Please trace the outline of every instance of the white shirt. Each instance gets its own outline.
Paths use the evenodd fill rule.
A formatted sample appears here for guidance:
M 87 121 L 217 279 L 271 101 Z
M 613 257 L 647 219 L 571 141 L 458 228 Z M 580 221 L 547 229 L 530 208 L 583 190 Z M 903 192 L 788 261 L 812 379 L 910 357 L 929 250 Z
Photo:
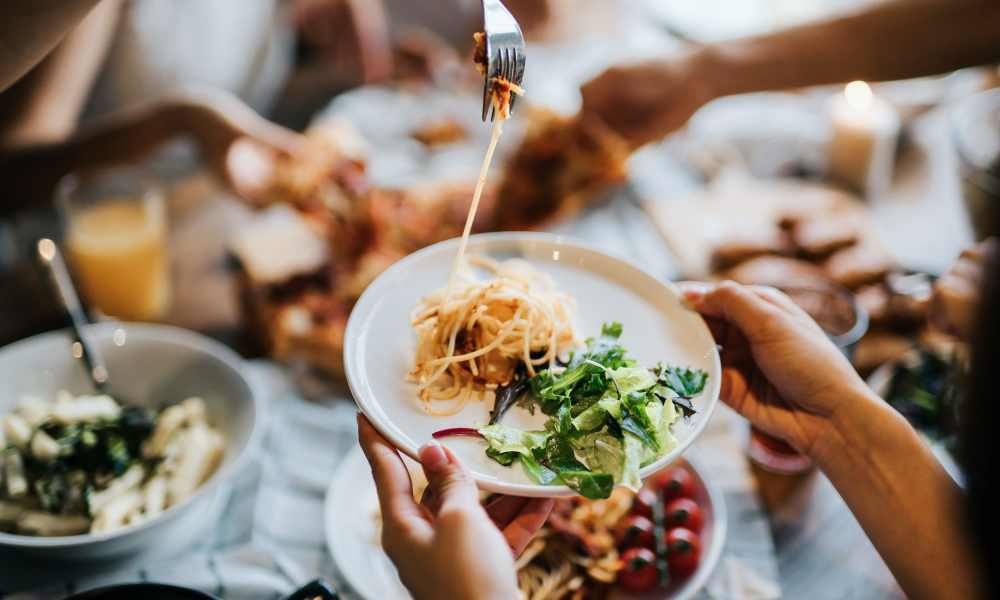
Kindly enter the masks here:
M 137 102 L 156 98 L 184 85 L 197 84 L 224 89 L 234 93 L 260 112 L 266 112 L 272 105 L 292 67 L 293 51 L 293 33 L 282 3 L 277 0 L 128 0 L 124 5 L 105 64 L 92 92 L 85 117 L 98 116 Z

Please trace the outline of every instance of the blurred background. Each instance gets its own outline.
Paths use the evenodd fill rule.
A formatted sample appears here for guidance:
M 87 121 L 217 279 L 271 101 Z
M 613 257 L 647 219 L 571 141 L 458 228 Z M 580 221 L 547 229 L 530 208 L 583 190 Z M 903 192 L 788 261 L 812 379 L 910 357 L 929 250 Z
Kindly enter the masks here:
M 0 346 L 68 323 L 35 256 L 36 240 L 50 236 L 63 247 L 75 282 L 95 319 L 165 323 L 201 332 L 224 342 L 275 375 L 271 385 L 292 409 L 276 411 L 274 457 L 314 496 L 325 486 L 338 460 L 301 457 L 331 434 L 315 410 L 352 411 L 342 381 L 343 330 L 354 299 L 382 269 L 419 247 L 458 235 L 490 130 L 479 118 L 481 80 L 469 63 L 482 5 L 476 0 L 221 0 L 185 2 L 103 0 L 41 65 L 0 95 L 0 174 L 7 188 L 0 203 Z M 761 36 L 894 3 L 858 0 L 507 0 L 529 38 L 525 92 L 503 138 L 477 229 L 541 229 L 570 235 L 634 262 L 660 279 L 728 279 L 781 287 L 813 315 L 870 381 L 948 455 L 953 416 L 946 392 L 962 342 L 929 326 L 932 290 L 965 248 L 990 236 L 1000 189 L 1000 71 L 995 63 L 948 69 L 917 78 L 865 81 L 875 66 L 819 85 L 786 85 L 781 68 L 741 71 L 723 95 L 704 92 L 717 76 L 702 58 L 734 39 Z M 825 570 L 833 559 L 852 563 L 856 580 L 826 597 L 898 597 L 897 587 L 829 485 L 776 477 L 773 472 L 808 473 L 810 464 L 778 441 L 741 432 L 730 454 L 707 451 L 718 465 L 747 451 L 760 467 L 726 480 L 748 523 L 774 535 L 759 551 L 768 564 L 755 566 L 793 598 L 836 575 Z M 870 38 L 840 39 L 843 64 L 936 66 L 924 50 L 893 39 L 869 58 Z M 822 33 L 815 43 L 784 46 L 789 65 L 812 53 L 822 60 Z M 661 66 L 601 81 L 606 68 L 652 60 Z M 582 98 L 588 95 L 621 108 L 590 111 Z M 339 436 L 350 441 L 350 423 L 332 420 Z M 327 564 L 310 563 L 301 572 L 323 572 Z M 827 76 L 814 72 L 799 77 L 811 84 Z M 816 530 L 839 532 L 820 543 Z M 759 485 L 762 500 L 747 499 Z M 812 554 L 797 552 L 808 539 Z

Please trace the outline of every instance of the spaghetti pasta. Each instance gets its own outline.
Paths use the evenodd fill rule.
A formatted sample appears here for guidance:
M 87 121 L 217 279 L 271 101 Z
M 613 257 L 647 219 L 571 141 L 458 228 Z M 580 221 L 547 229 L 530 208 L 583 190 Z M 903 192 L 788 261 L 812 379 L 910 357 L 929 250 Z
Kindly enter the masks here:
M 572 300 L 556 291 L 550 279 L 522 261 L 497 262 L 484 257 L 475 257 L 474 263 L 490 271 L 495 277 L 484 281 L 471 276 L 465 256 L 469 238 L 492 160 L 502 132 L 502 124 L 509 117 L 511 93 L 524 94 L 520 87 L 498 76 L 490 80 L 490 93 L 496 118 L 447 286 L 423 299 L 411 317 L 418 339 L 414 366 L 409 379 L 417 383 L 424 409 L 430 414 L 444 416 L 460 412 L 473 392 L 482 398 L 512 380 L 519 365 L 524 365 L 529 375 L 535 376 L 534 366 L 547 363 L 551 366 L 560 352 L 575 342 L 571 319 Z M 432 403 L 444 400 L 452 401 L 449 407 L 440 410 Z M 477 48 L 484 43 L 483 35 L 477 34 Z M 484 63 L 477 50 L 477 65 Z
M 554 364 L 558 356 L 577 343 L 572 322 L 575 306 L 571 297 L 557 290 L 551 278 L 524 261 L 515 259 L 499 262 L 483 256 L 468 256 L 468 262 L 489 272 L 489 279 L 477 279 L 466 264 L 458 270 L 450 286 L 425 297 L 412 313 L 412 324 L 417 335 L 417 348 L 410 380 L 417 383 L 425 410 L 432 414 L 452 414 L 461 410 L 471 394 L 478 393 L 481 397 L 510 382 L 520 367 L 530 376 L 535 375 L 535 367 Z M 451 407 L 442 410 L 434 406 L 434 401 L 452 400 Z

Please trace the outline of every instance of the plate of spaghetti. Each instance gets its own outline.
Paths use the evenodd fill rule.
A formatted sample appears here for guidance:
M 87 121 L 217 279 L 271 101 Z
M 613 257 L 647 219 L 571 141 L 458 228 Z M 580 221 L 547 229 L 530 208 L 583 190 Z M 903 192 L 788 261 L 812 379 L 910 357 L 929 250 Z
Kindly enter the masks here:
M 652 476 L 638 493 L 619 487 L 608 499 L 590 500 L 579 497 L 558 499 L 551 518 L 516 561 L 518 584 L 524 600 L 574 600 L 601 598 L 612 600 L 689 600 L 704 588 L 718 564 L 726 542 L 727 512 L 722 491 L 698 462 L 683 459 Z M 359 597 L 375 600 L 406 600 L 411 598 L 381 546 L 381 518 L 372 473 L 359 447 L 347 454 L 327 491 L 324 511 L 327 542 L 336 566 Z M 417 496 L 426 484 L 418 464 L 405 460 Z M 481 500 L 487 506 L 493 498 L 484 493 Z M 684 524 L 677 522 L 681 514 L 686 515 Z M 658 547 L 656 540 L 663 537 L 663 544 Z
M 347 326 L 344 357 L 347 379 L 358 407 L 384 436 L 407 455 L 416 457 L 419 447 L 435 437 L 457 454 L 484 490 L 523 496 L 548 497 L 580 495 L 592 499 L 608 498 L 617 486 L 640 490 L 644 478 L 677 459 L 704 428 L 717 402 L 722 373 L 715 343 L 702 317 L 684 306 L 672 287 L 625 261 L 559 236 L 541 233 L 493 233 L 453 239 L 425 248 L 395 263 L 368 287 L 354 308 Z

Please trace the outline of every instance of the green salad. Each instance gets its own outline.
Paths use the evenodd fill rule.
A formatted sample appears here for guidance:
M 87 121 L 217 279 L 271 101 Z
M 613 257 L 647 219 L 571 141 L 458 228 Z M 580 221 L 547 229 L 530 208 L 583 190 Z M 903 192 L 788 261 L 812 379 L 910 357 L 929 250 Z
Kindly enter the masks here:
M 524 375 L 498 390 L 490 425 L 476 430 L 487 442 L 486 455 L 501 464 L 511 466 L 518 463 L 533 480 L 541 484 L 565 484 L 587 498 L 607 498 L 616 484 L 620 483 L 636 491 L 641 487 L 639 469 L 674 449 L 677 442 L 671 430 L 678 418 L 687 417 L 695 412 L 691 399 L 703 390 L 708 377 L 704 371 L 659 364 L 651 368 L 640 366 L 618 342 L 623 328 L 618 322 L 602 326 L 600 337 L 588 339 L 585 351 L 573 354 L 567 363 L 529 377 Z M 514 404 L 549 415 L 543 430 L 525 431 L 499 423 L 500 417 Z

